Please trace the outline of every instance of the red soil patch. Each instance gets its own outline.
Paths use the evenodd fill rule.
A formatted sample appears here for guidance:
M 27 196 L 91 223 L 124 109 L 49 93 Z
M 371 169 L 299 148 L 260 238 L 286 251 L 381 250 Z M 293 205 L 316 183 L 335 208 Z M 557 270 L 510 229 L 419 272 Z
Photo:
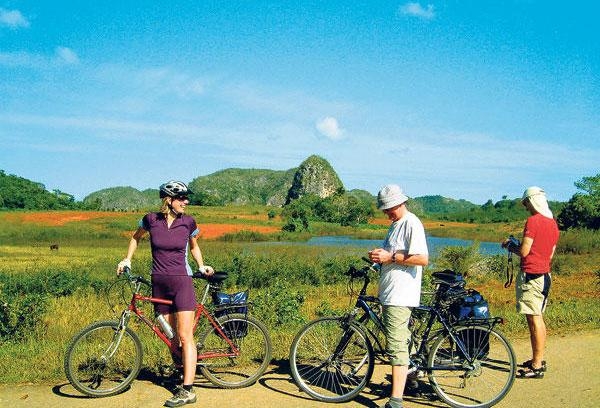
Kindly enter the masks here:
M 251 225 L 229 224 L 199 224 L 200 233 L 200 237 L 206 239 L 212 239 L 217 238 L 225 234 L 231 233 L 235 233 L 243 230 L 250 231 L 267 234 L 269 233 L 278 232 L 280 228 L 269 226 L 255 226 Z
M 84 221 L 97 218 L 124 216 L 124 213 L 105 212 L 85 211 L 53 211 L 51 212 L 38 212 L 19 214 L 11 214 L 11 218 L 15 220 L 19 220 L 25 223 L 32 223 L 50 226 L 61 226 L 69 222 L 78 221 Z

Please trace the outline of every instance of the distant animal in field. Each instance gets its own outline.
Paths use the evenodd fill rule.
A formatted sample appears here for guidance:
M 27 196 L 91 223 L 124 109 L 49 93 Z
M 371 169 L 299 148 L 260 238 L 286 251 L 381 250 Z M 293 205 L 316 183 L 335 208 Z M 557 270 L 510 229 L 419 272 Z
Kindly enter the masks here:
M 59 247 L 59 245 L 57 244 L 51 244 L 50 247 L 49 247 L 52 252 L 54 250 L 58 251 Z

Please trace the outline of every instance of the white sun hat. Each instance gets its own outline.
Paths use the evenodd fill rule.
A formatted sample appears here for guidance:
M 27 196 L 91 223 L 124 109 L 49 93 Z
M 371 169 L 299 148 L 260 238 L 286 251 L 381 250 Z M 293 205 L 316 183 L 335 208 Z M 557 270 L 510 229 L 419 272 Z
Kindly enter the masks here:
M 548 218 L 553 218 L 553 215 L 548 205 L 546 195 L 544 190 L 539 187 L 535 186 L 531 186 L 525 190 L 523 195 L 522 202 L 528 199 L 535 211 Z
M 404 194 L 402 190 L 398 185 L 392 184 L 388 184 L 379 191 L 377 199 L 377 203 L 378 209 L 383 210 L 389 209 L 399 205 L 407 201 L 408 197 Z

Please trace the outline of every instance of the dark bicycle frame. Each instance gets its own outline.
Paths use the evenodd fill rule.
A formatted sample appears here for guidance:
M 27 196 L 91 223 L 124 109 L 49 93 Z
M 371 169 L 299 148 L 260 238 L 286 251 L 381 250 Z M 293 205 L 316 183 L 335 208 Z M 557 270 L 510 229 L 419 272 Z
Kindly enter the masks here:
M 423 305 L 412 308 L 411 319 L 416 319 L 418 315 L 427 314 L 427 322 L 424 330 L 416 332 L 411 330 L 410 356 L 409 373 L 417 371 L 424 371 L 428 373 L 435 370 L 458 371 L 472 369 L 477 356 L 470 356 L 462 339 L 456 335 L 456 328 L 470 327 L 474 326 L 487 327 L 487 334 L 498 324 L 503 323 L 503 319 L 498 317 L 479 319 L 466 319 L 451 323 L 445 316 L 445 311 L 434 293 L 430 293 L 434 295 L 433 306 Z M 366 289 L 370 282 L 368 272 L 373 266 L 358 270 L 349 271 L 351 278 L 363 278 L 363 283 L 353 310 L 344 317 L 348 325 L 357 322 L 365 329 L 371 340 L 377 345 L 373 349 L 378 359 L 384 362 L 385 350 L 378 337 L 365 323 L 372 321 L 377 329 L 384 331 L 382 319 L 373 309 L 370 304 L 380 304 L 378 297 L 366 295 Z M 427 366 L 428 347 L 438 336 L 448 333 L 468 363 L 469 367 L 444 366 L 438 365 L 431 367 Z M 343 353 L 351 335 L 347 333 L 341 340 L 334 355 L 339 355 Z M 436 322 L 442 324 L 441 328 L 433 328 Z M 364 312 L 357 318 L 360 309 Z M 414 352 L 412 350 L 418 343 L 418 347 Z M 448 303 L 452 303 L 451 299 Z

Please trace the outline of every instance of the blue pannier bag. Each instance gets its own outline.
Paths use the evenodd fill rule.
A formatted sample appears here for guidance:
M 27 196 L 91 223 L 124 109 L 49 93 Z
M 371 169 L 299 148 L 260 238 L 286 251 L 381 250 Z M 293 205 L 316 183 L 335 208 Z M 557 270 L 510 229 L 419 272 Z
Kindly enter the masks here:
M 247 315 L 248 309 L 248 291 L 244 291 L 231 294 L 220 292 L 215 292 L 212 294 L 212 298 L 215 309 L 214 316 L 217 318 L 231 314 L 242 314 Z M 232 339 L 245 337 L 248 331 L 247 322 L 241 321 L 237 321 L 233 322 L 228 322 L 223 325 L 223 330 L 228 337 Z
M 450 306 L 450 313 L 454 319 L 458 320 L 471 319 L 486 319 L 490 318 L 488 303 L 478 291 L 470 289 L 459 299 Z
M 478 291 L 472 289 L 468 289 L 465 294 L 451 305 L 449 310 L 452 318 L 458 321 L 462 321 L 463 324 L 476 323 L 476 319 L 489 319 L 490 315 L 488 303 Z M 473 329 L 463 330 L 459 334 L 470 356 L 477 359 L 484 359 L 489 352 L 489 333 L 485 332 L 480 329 L 472 328 Z

